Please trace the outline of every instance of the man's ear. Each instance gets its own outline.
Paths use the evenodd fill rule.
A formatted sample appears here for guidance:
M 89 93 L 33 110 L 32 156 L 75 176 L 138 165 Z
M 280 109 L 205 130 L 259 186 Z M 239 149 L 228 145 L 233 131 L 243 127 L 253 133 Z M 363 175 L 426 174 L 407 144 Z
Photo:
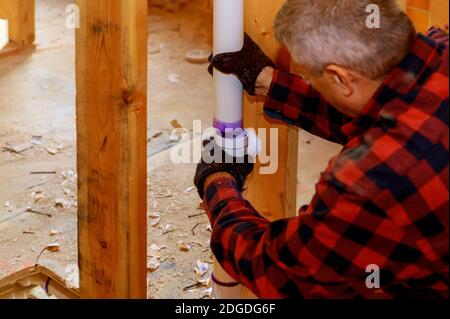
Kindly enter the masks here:
M 354 84 L 355 78 L 351 71 L 337 65 L 331 64 L 326 67 L 324 74 L 328 81 L 329 81 L 338 88 L 345 97 L 351 96 L 354 92 Z

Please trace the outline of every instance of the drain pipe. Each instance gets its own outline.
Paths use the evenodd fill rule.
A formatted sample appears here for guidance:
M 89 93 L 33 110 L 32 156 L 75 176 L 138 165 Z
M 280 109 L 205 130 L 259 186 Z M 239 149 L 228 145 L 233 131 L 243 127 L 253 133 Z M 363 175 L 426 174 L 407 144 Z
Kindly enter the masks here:
M 229 52 L 239 51 L 243 47 L 244 39 L 244 0 L 214 0 L 214 55 Z M 225 129 L 235 129 L 243 127 L 243 114 L 242 110 L 243 106 L 243 87 L 240 81 L 233 75 L 227 75 L 215 70 L 214 71 L 215 109 L 214 127 L 225 133 Z
M 215 107 L 214 128 L 216 128 L 215 141 L 223 150 L 231 155 L 243 156 L 247 150 L 248 142 L 248 135 L 243 129 L 243 86 L 236 76 L 224 74 L 217 70 L 214 70 L 214 85 Z M 242 49 L 244 42 L 244 0 L 214 0 L 214 55 L 229 52 L 235 52 Z M 241 298 L 244 287 L 231 278 L 215 259 L 214 270 L 212 276 L 213 297 L 216 299 L 239 299 Z M 237 133 L 229 134 L 231 132 L 239 132 Z

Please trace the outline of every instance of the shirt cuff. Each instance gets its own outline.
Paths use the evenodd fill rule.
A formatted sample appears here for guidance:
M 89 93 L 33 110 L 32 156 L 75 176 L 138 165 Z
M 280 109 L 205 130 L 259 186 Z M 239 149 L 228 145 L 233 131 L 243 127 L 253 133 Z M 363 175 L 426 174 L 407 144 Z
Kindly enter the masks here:
M 282 119 L 286 120 L 285 118 L 295 121 L 295 119 L 290 116 L 289 112 L 285 112 L 288 106 L 295 109 L 299 108 L 302 102 L 302 98 L 308 94 L 310 87 L 309 83 L 296 75 L 278 70 L 274 70 L 273 78 L 264 104 L 264 110 L 267 115 L 276 119 Z
M 264 109 L 270 112 L 270 111 L 274 112 L 275 111 L 281 111 L 282 104 L 277 103 L 277 98 L 275 93 L 274 95 L 274 89 L 277 85 L 277 82 L 279 77 L 283 72 L 279 70 L 275 69 L 273 73 L 272 81 L 271 82 L 269 88 L 268 93 L 265 99 L 264 105 Z
M 209 184 L 205 192 L 204 201 L 204 205 L 208 214 L 208 216 L 211 222 L 217 217 L 223 207 L 223 204 L 227 202 L 232 199 L 244 199 L 234 179 L 229 177 L 222 177 L 218 178 Z

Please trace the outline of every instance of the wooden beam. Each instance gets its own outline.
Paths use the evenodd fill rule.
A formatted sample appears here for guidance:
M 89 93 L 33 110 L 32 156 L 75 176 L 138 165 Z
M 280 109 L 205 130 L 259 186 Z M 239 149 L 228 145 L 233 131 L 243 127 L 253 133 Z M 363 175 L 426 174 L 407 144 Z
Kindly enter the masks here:
M 298 212 L 296 207 L 297 189 L 298 146 L 299 136 L 298 128 L 271 119 L 264 115 L 262 103 L 246 95 L 244 103 L 244 125 L 248 128 L 267 128 L 266 142 L 267 154 L 278 151 L 278 168 L 275 174 L 269 175 L 260 175 L 260 167 L 265 165 L 258 162 L 253 173 L 249 178 L 245 196 L 261 214 L 270 220 L 275 220 L 283 218 L 296 216 Z M 290 65 L 289 57 L 280 47 L 275 38 L 272 26 L 277 13 L 285 1 L 281 0 L 266 1 L 252 0 L 245 0 L 245 28 L 247 32 L 273 61 L 282 62 L 289 72 Z M 278 130 L 278 150 L 271 144 L 269 136 L 270 128 Z M 253 299 L 257 298 L 249 289 L 242 289 L 242 299 Z M 283 55 L 289 58 L 283 60 Z
M 425 33 L 431 26 L 435 26 L 443 28 L 443 26 L 449 23 L 449 0 L 417 0 L 413 1 L 409 0 L 397 0 L 402 8 L 409 16 L 414 23 L 419 33 L 420 32 Z
M 11 42 L 21 47 L 32 47 L 35 40 L 35 0 L 0 0 L 0 19 L 8 19 L 9 29 L 9 37 Z
M 147 95 L 147 0 L 77 0 L 80 10 L 80 28 L 76 32 L 77 140 L 78 192 L 78 234 L 80 277 L 80 289 L 83 298 L 146 298 L 147 287 L 146 282 L 147 231 L 146 214 L 146 168 L 147 116 L 146 111 Z
M 418 32 L 426 33 L 429 28 L 429 14 L 430 0 L 423 0 L 419 1 L 418 0 L 414 1 L 408 1 L 407 12 L 408 15 L 414 23 Z
M 407 10 L 408 4 L 408 0 L 397 0 L 397 3 L 398 1 L 400 7 L 406 12 Z
M 430 26 L 437 26 L 443 28 L 444 25 L 448 25 L 449 23 L 449 1 L 447 0 L 431 0 L 430 5 Z
M 267 128 L 268 134 L 270 128 L 278 129 L 278 171 L 272 175 L 263 175 L 259 174 L 260 162 L 256 166 L 255 172 L 249 179 L 246 197 L 258 210 L 268 218 L 272 220 L 287 217 L 291 217 L 297 215 L 296 202 L 297 179 L 298 137 L 298 129 L 268 118 L 264 115 L 262 103 L 256 101 L 246 95 L 245 100 L 244 122 L 246 127 L 257 128 Z M 272 27 L 276 14 L 281 6 L 286 1 L 282 0 L 269 1 L 245 0 L 246 31 L 274 61 L 277 61 L 281 47 L 277 44 Z M 266 137 L 268 150 L 275 152 L 274 145 L 270 145 L 270 139 Z

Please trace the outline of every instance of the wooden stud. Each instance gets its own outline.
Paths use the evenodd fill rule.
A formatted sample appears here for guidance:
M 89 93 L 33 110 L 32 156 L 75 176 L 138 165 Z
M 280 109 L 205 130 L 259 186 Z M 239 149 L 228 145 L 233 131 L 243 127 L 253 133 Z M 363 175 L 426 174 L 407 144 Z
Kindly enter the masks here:
M 253 204 L 255 208 L 267 218 L 271 220 L 294 216 L 297 214 L 296 205 L 297 177 L 298 139 L 298 129 L 268 118 L 264 115 L 262 103 L 246 95 L 244 103 L 244 124 L 246 128 L 254 128 L 258 134 L 258 128 L 265 128 L 268 153 L 277 151 L 270 143 L 269 133 L 271 127 L 278 130 L 278 169 L 275 175 L 260 175 L 259 170 L 261 163 L 256 163 L 255 172 L 248 178 L 248 186 L 244 196 Z M 279 0 L 262 3 L 258 0 L 245 0 L 245 27 L 246 31 L 274 61 L 278 60 L 280 49 L 276 42 L 272 28 L 275 15 L 285 0 Z M 252 299 L 256 298 L 250 290 L 244 288 L 241 295 L 242 299 Z M 222 269 L 216 261 L 215 271 L 221 273 Z M 290 61 L 287 62 L 288 70 Z
M 32 47 L 35 40 L 35 0 L 0 0 L 0 19 L 8 19 L 9 29 L 9 34 L 10 42 L 17 46 L 24 47 Z
M 426 33 L 429 28 L 429 7 L 425 7 L 427 3 L 423 3 L 417 2 L 418 7 L 412 5 L 412 4 L 408 3 L 407 13 L 408 15 L 414 23 L 418 32 L 425 33 Z
M 246 197 L 255 207 L 261 213 L 271 220 L 295 216 L 297 215 L 296 202 L 297 179 L 298 137 L 298 128 L 270 119 L 264 115 L 262 103 L 256 101 L 246 95 L 245 100 L 244 122 L 246 127 L 257 128 L 267 128 L 268 134 L 270 128 L 278 128 L 278 158 L 279 166 L 275 175 L 263 175 L 259 174 L 260 163 L 256 165 L 255 173 L 249 179 Z M 246 31 L 274 61 L 278 60 L 280 48 L 276 41 L 272 27 L 276 14 L 285 0 L 279 0 L 267 2 L 262 2 L 258 0 L 246 0 L 245 4 L 246 20 Z M 273 145 L 268 145 L 270 151 L 275 151 Z M 265 138 L 269 144 L 270 139 Z
M 78 192 L 78 230 L 80 281 L 80 290 L 83 298 L 147 298 L 146 273 L 147 239 L 146 206 L 146 168 L 147 116 L 146 111 L 147 93 L 147 0 L 76 0 L 80 10 L 80 27 L 76 32 L 77 140 Z
M 401 7 L 406 13 L 407 9 L 408 0 L 397 0 L 397 3 L 398 1 L 400 7 Z
M 449 23 L 449 1 L 447 0 L 431 0 L 430 5 L 430 26 L 435 26 L 443 28 L 444 25 L 448 25 Z
M 274 220 L 289 217 L 297 216 L 296 198 L 297 192 L 297 172 L 299 132 L 297 128 L 268 118 L 264 115 L 262 103 L 246 95 L 244 106 L 244 126 L 256 129 L 261 128 L 267 128 L 267 142 L 268 154 L 275 151 L 274 145 L 270 145 L 269 132 L 270 128 L 278 129 L 278 169 L 275 175 L 260 175 L 259 170 L 261 164 L 257 163 L 254 173 L 249 177 L 247 190 L 245 196 L 254 206 L 257 210 L 270 220 Z M 283 0 L 264 2 L 257 0 L 245 0 L 246 31 L 274 61 L 278 61 L 282 51 L 275 38 L 272 26 L 277 12 L 285 1 Z M 253 299 L 257 298 L 249 289 L 242 289 L 242 299 Z M 289 68 L 289 59 L 282 62 Z
M 440 27 L 442 28 L 449 23 L 449 4 L 448 0 L 397 0 L 402 8 L 409 16 L 416 26 L 418 32 L 424 33 L 432 26 Z

